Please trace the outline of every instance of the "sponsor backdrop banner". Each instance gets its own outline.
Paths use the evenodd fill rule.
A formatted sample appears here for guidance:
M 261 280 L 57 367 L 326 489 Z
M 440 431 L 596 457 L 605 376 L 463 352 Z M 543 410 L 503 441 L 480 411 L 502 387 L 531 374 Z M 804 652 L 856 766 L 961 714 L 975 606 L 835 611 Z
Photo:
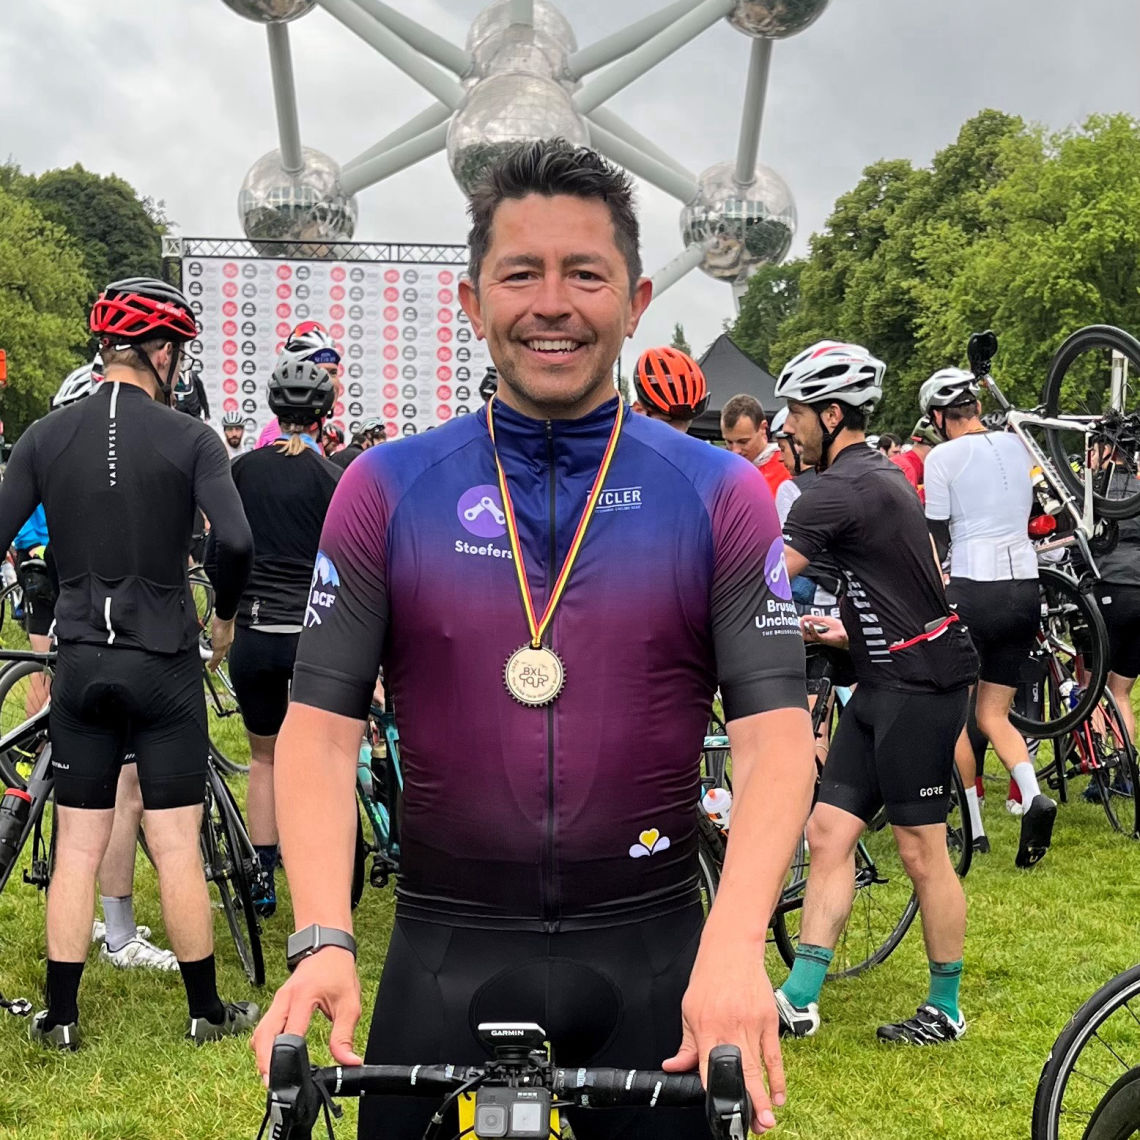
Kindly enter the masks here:
M 218 422 L 225 411 L 239 410 L 246 418 L 248 431 L 259 432 L 270 418 L 265 388 L 283 341 L 294 326 L 304 320 L 317 320 L 330 332 L 341 354 L 342 396 L 331 418 L 349 434 L 366 418 L 382 418 L 389 437 L 419 433 L 479 407 L 478 387 L 491 360 L 483 343 L 477 341 L 457 298 L 458 267 L 453 265 L 187 256 L 182 261 L 183 285 L 204 327 L 201 337 L 190 349 L 199 359 L 213 419 Z

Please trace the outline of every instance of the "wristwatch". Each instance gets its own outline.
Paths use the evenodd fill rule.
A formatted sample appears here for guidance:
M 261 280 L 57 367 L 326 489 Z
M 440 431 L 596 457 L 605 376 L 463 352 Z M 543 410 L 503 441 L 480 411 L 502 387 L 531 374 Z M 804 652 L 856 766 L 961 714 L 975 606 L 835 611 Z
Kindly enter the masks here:
M 347 932 L 339 929 L 314 924 L 290 935 L 287 942 L 287 966 L 291 973 L 301 961 L 327 947 L 333 946 L 348 950 L 356 958 L 356 942 L 353 936 Z

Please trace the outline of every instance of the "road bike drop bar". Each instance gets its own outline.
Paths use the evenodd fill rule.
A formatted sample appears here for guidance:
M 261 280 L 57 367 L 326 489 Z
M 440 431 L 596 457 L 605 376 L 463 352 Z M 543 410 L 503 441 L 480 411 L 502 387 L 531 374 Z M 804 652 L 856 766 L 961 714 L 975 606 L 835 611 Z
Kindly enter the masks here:
M 719 1140 L 747 1140 L 752 1107 L 744 1083 L 740 1050 L 734 1046 L 718 1046 L 709 1053 L 707 1094 L 697 1073 L 669 1074 L 657 1071 L 600 1068 L 557 1068 L 549 1060 L 543 1029 L 532 1023 L 480 1024 L 479 1036 L 493 1051 L 493 1060 L 481 1066 L 429 1065 L 403 1066 L 379 1065 L 319 1068 L 311 1066 L 304 1037 L 282 1034 L 275 1039 L 270 1068 L 267 1109 L 257 1140 L 308 1140 L 323 1109 L 329 1137 L 333 1138 L 332 1116 L 341 1114 L 333 1099 L 339 1096 L 390 1095 L 424 1097 L 442 1102 L 424 1134 L 426 1140 L 439 1135 L 444 1112 L 466 1092 L 475 1095 L 474 1136 L 526 1140 L 546 1140 L 551 1134 L 551 1108 L 601 1109 L 619 1107 L 705 1107 L 711 1136 Z

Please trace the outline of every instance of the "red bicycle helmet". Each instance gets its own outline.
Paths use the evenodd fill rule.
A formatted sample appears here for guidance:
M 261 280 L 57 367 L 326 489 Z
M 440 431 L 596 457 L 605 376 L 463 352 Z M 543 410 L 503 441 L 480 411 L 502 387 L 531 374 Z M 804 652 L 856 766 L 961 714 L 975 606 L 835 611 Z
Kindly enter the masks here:
M 106 344 L 132 344 L 155 338 L 166 338 L 181 343 L 198 337 L 200 327 L 188 301 L 179 289 L 169 284 L 152 278 L 130 278 L 108 284 L 94 304 L 89 321 L 91 331 L 100 334 Z
M 665 414 L 671 419 L 694 419 L 705 411 L 709 402 L 708 385 L 700 367 L 688 354 L 672 347 L 647 349 L 638 360 L 634 378 L 635 389 L 639 400 L 647 409 Z

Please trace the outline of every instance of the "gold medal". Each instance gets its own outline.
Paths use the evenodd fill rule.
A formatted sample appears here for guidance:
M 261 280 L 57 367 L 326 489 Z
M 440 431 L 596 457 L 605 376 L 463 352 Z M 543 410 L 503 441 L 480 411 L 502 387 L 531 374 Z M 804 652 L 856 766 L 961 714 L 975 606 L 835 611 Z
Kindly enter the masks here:
M 542 707 L 554 701 L 562 690 L 565 678 L 563 663 L 552 649 L 542 644 L 543 635 L 549 626 L 567 583 L 598 500 L 616 448 L 622 425 L 624 410 L 620 403 L 604 454 L 565 560 L 552 589 L 541 617 L 536 614 L 528 584 L 516 519 L 504 468 L 495 449 L 495 459 L 506 524 L 521 598 L 531 638 L 530 642 L 514 652 L 507 661 L 504 672 L 504 681 L 512 697 L 528 707 Z M 487 422 L 493 448 L 495 444 L 492 401 L 487 402 Z
M 554 701 L 562 689 L 565 676 L 563 662 L 553 650 L 544 646 L 536 648 L 528 643 L 515 651 L 507 661 L 504 672 L 504 681 L 512 697 L 522 704 L 532 707 L 542 707 Z

